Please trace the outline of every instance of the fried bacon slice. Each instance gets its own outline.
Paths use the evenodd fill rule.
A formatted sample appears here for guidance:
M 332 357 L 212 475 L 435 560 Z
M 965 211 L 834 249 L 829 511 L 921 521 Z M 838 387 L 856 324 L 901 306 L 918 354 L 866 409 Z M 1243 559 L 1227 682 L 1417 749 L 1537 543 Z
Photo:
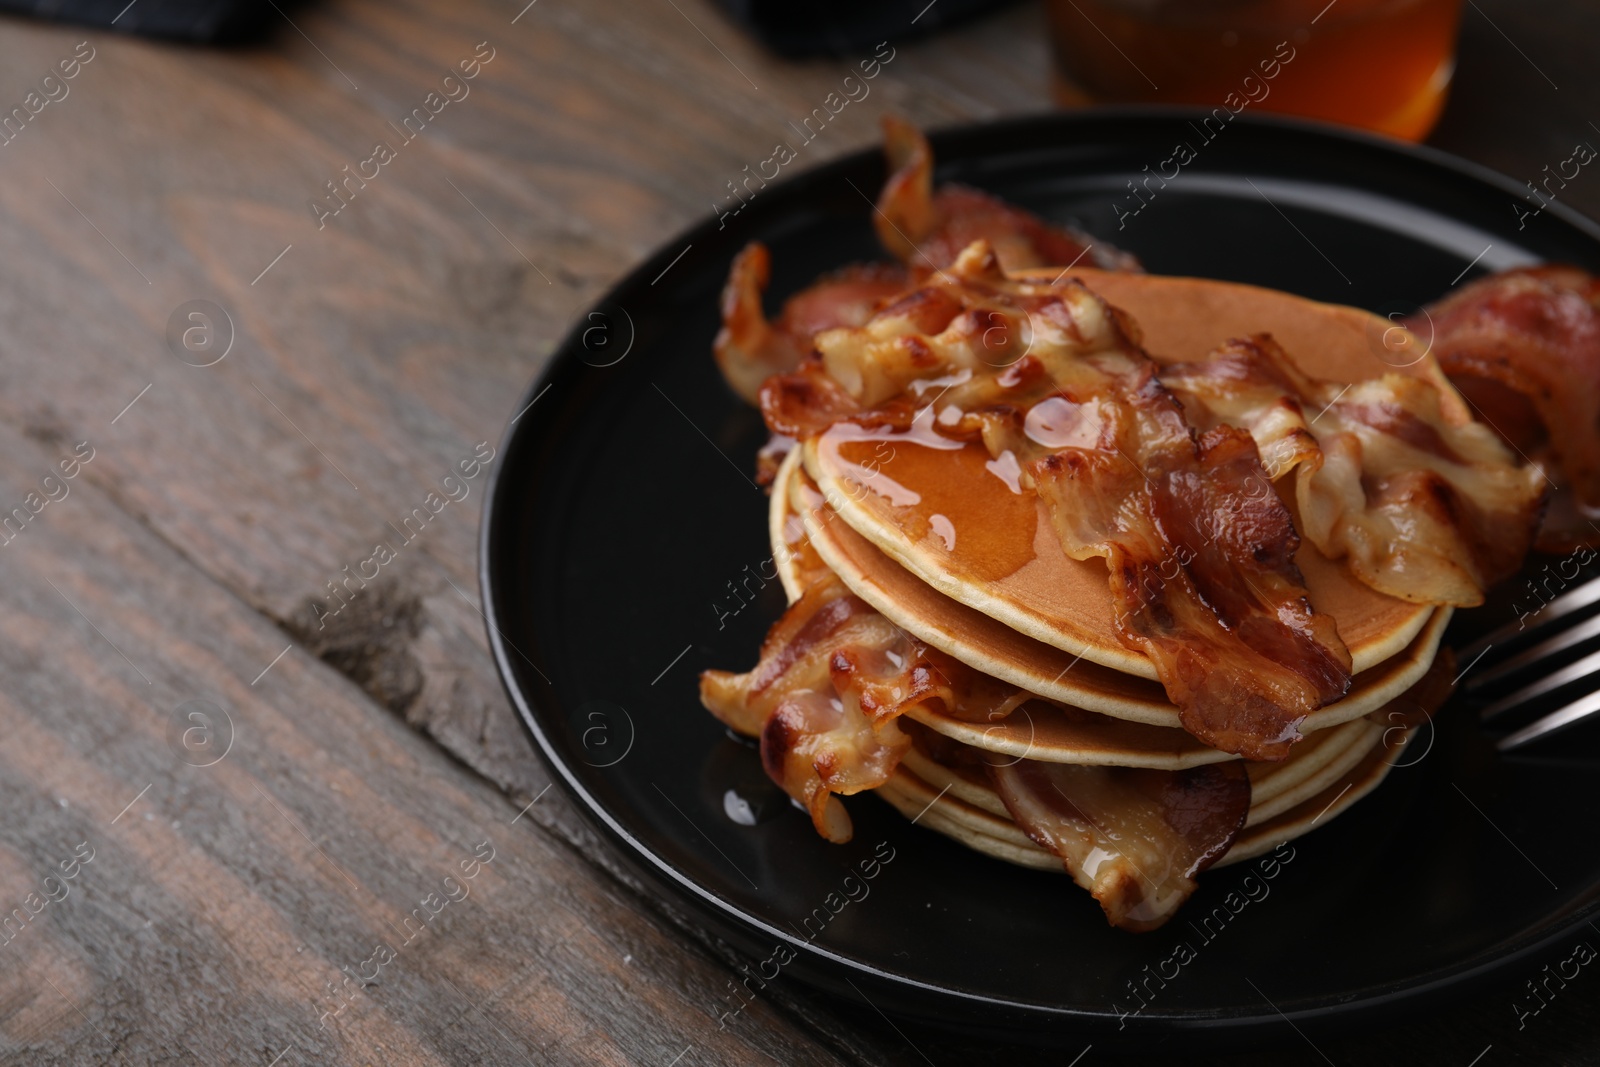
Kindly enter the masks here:
M 905 265 L 855 264 L 829 275 L 791 297 L 776 320 L 768 321 L 761 300 L 770 276 L 770 254 L 758 241 L 747 246 L 734 260 L 722 294 L 722 327 L 713 345 L 717 362 L 730 386 L 749 403 L 757 404 L 760 387 L 768 377 L 793 371 L 810 351 L 813 336 L 831 328 L 862 325 L 883 303 L 903 292 L 914 279 L 949 266 L 972 240 L 987 239 L 1009 269 L 1085 263 L 1105 269 L 1140 270 L 1134 257 L 1076 231 L 1053 226 L 1030 213 L 980 191 L 959 185 L 932 186 L 932 150 L 922 133 L 905 121 L 889 115 L 884 121 L 886 154 L 891 172 L 880 196 L 874 221 L 882 246 Z
M 1010 815 L 1034 842 L 1056 855 L 1077 884 L 1091 892 L 1115 927 L 1144 932 L 1162 925 L 1194 891 L 1196 875 L 1226 854 L 1245 824 L 1252 799 L 1245 763 L 1233 761 L 1178 772 L 1052 764 L 1031 760 L 1005 761 L 938 739 L 934 759 L 947 766 L 983 764 Z M 1418 682 L 1367 718 L 1385 727 L 1384 745 L 1429 721 L 1454 690 L 1455 658 L 1446 647 Z M 914 744 L 928 745 L 924 731 L 914 731 Z
M 1539 537 L 1541 549 L 1561 552 L 1600 541 L 1600 280 L 1578 268 L 1550 265 L 1506 271 L 1474 282 L 1430 306 L 1409 325 L 1431 344 L 1432 355 L 1481 417 L 1520 453 L 1544 464 L 1560 488 Z
M 1295 726 L 1305 715 L 1345 694 L 1352 662 L 1330 619 L 1314 612 L 1292 558 L 1299 542 L 1288 510 L 1270 486 L 1250 436 L 1220 429 L 1199 439 L 1158 377 L 1155 365 L 1129 338 L 1120 315 L 1076 281 L 1045 283 L 1008 278 L 988 245 L 977 241 L 944 272 L 880 311 L 863 327 L 828 331 L 815 338 L 819 356 L 762 390 L 770 426 L 803 437 L 841 419 L 983 442 L 995 460 L 1007 455 L 1044 502 L 1066 552 L 1077 559 L 1106 558 L 1120 640 L 1150 656 L 1187 730 L 1208 744 L 1255 759 L 1284 759 L 1299 736 Z
M 1473 606 L 1483 603 L 1485 588 L 1515 572 L 1531 545 L 1542 507 L 1544 478 L 1535 467 L 1521 467 L 1488 426 L 1447 416 L 1443 383 L 1397 374 L 1347 385 L 1306 377 L 1270 335 L 1230 341 L 1204 361 L 1163 368 L 1160 379 L 1183 401 L 1191 421 L 1202 427 L 1238 426 L 1250 431 L 1274 480 L 1295 472 L 1295 494 L 1304 535 L 1331 559 L 1347 558 L 1352 573 L 1371 588 L 1411 602 Z
M 1056 764 L 1027 759 L 988 765 L 990 779 L 1013 820 L 1035 843 L 1057 856 L 1073 880 L 1097 899 L 1112 926 L 1136 932 L 1151 931 L 1166 922 L 1196 889 L 1196 876 L 1226 853 L 1245 824 L 1251 801 L 1250 781 L 1244 763 L 1236 760 L 1177 771 Z
M 1070 875 L 1099 901 L 1113 925 L 1136 932 L 1160 926 L 1195 889 L 1194 877 L 1227 851 L 1243 825 L 1250 805 L 1250 784 L 1242 761 L 1177 771 L 1056 765 L 1030 760 L 1000 761 L 900 717 L 919 704 L 936 704 L 941 711 L 975 723 L 998 720 L 1032 697 L 925 647 L 851 594 L 829 573 L 822 573 L 770 631 L 755 669 L 743 675 L 707 670 L 701 677 L 701 701 L 732 729 L 759 738 L 764 768 L 809 813 L 819 834 L 839 844 L 852 838 L 852 822 L 838 797 L 883 785 L 913 742 L 937 753 L 941 762 L 966 764 L 988 774 L 1015 821 L 1039 844 L 1059 856 Z
M 987 778 L 1015 823 L 1040 847 L 1056 855 L 1074 881 L 1100 903 L 1111 925 L 1134 932 L 1147 932 L 1163 925 L 1195 890 L 1197 875 L 1225 855 L 1244 828 L 1252 801 L 1251 784 L 1244 761 L 1231 761 L 1178 771 L 1060 764 L 1029 759 L 1006 759 L 937 733 L 913 720 L 904 726 L 920 756 L 963 777 Z
M 767 633 L 757 666 L 743 675 L 709 669 L 701 674 L 700 692 L 703 705 L 733 730 L 759 739 L 763 765 L 768 775 L 809 813 L 819 834 L 838 844 L 852 837 L 852 822 L 836 794 L 850 795 L 886 783 L 911 741 L 895 721 L 910 708 L 926 704 L 976 722 L 1004 715 L 1024 699 L 1020 690 L 1002 685 L 915 640 L 847 590 L 828 572 L 796 601 Z
M 1038 845 L 1057 856 L 1076 883 L 1096 897 L 1112 926 L 1143 933 L 1163 925 L 1195 890 L 1197 875 L 1226 854 L 1247 822 L 1252 796 L 1246 765 L 1238 760 L 1180 771 L 1080 766 L 1000 758 L 907 722 L 913 745 L 929 760 L 962 774 L 985 773 L 1014 821 Z M 1385 728 L 1382 744 L 1391 748 L 1432 718 L 1453 691 L 1457 661 L 1445 647 L 1425 675 L 1402 694 L 1367 717 Z
M 742 398 L 755 405 L 761 385 L 769 376 L 791 372 L 810 351 L 810 337 L 821 330 L 864 323 L 879 304 L 901 292 L 909 281 L 904 269 L 884 264 L 851 265 L 825 277 L 788 299 L 776 321 L 767 321 L 761 300 L 770 276 L 770 253 L 759 241 L 746 246 L 734 260 L 722 294 L 722 327 L 714 341 L 713 352 L 726 381 Z
M 1119 637 L 1151 658 L 1186 730 L 1209 745 L 1255 759 L 1284 759 L 1299 736 L 1295 726 L 1305 714 L 1342 696 L 1350 684 L 1351 658 L 1330 618 L 1313 611 L 1293 557 L 1300 543 L 1286 507 L 1274 492 L 1250 492 L 1248 486 L 1265 484 L 1255 445 L 1244 432 L 1220 426 L 1198 440 L 1173 434 L 1154 447 L 1146 441 L 1137 471 L 1126 458 L 1097 450 L 1063 449 L 1033 463 L 1034 479 L 1068 551 L 1074 558 L 1105 557 L 1119 612 Z
M 1035 215 L 979 190 L 955 184 L 933 187 L 933 153 L 925 136 L 912 124 L 894 115 L 884 116 L 885 153 L 891 173 L 879 197 L 874 221 L 881 244 L 919 276 L 946 268 L 976 239 L 988 241 L 1007 270 L 1078 264 L 1118 270 L 1140 270 L 1137 259 L 1079 231 L 1053 226 Z

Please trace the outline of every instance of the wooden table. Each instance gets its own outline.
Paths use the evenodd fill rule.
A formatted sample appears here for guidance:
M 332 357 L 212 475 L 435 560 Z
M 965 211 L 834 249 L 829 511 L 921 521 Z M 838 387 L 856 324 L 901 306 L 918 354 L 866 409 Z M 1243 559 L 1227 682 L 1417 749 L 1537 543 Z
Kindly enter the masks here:
M 268 43 L 238 50 L 199 50 L 26 21 L 0 22 L 0 102 L 18 104 L 64 58 L 79 64 L 0 151 L 0 507 L 25 509 L 0 538 L 0 908 L 13 910 L 0 943 L 0 1053 L 8 1063 L 876 1064 L 1067 1061 L 940 1040 L 909 1042 L 872 1011 L 778 983 L 727 1030 L 714 1022 L 732 957 L 637 885 L 549 781 L 513 719 L 485 649 L 474 574 L 482 474 L 338 618 L 315 620 L 311 607 L 504 425 L 514 400 L 569 324 L 612 280 L 721 197 L 723 184 L 833 88 L 847 64 L 773 60 L 729 27 L 704 0 L 337 1 L 290 10 Z M 1592 49 L 1600 24 L 1592 6 L 1479 0 L 1468 10 L 1457 92 L 1437 143 L 1528 179 L 1600 132 Z M 929 126 L 1047 107 L 1049 74 L 1039 10 L 1023 5 L 950 36 L 902 46 L 871 92 L 812 145 L 806 165 L 877 141 L 876 117 L 892 107 Z M 1519 1032 L 1511 1006 L 1521 982 L 1402 1028 L 1309 1047 L 1290 1029 L 1252 1064 L 1470 1063 L 1594 1062 L 1600 978 L 1588 976 Z M 1600 176 L 1585 171 L 1562 198 L 1600 214 Z M 396 127 L 415 107 L 426 122 L 410 141 Z

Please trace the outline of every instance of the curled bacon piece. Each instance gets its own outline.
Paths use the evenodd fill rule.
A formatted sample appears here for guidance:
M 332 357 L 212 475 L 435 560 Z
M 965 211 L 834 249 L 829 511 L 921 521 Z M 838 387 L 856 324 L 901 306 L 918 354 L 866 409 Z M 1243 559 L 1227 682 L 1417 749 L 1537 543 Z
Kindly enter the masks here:
M 1186 730 L 1209 745 L 1254 759 L 1282 760 L 1300 737 L 1296 726 L 1306 714 L 1343 696 L 1350 684 L 1352 660 L 1330 617 L 1314 612 L 1293 556 L 1300 542 L 1285 504 L 1266 485 L 1254 441 L 1242 431 L 1218 426 L 1196 442 L 1169 393 L 1143 385 L 1124 394 L 1143 407 L 1144 431 L 1118 434 L 1111 448 L 1064 448 L 1035 460 L 1030 469 L 1066 551 L 1075 558 L 1105 557 L 1117 606 L 1119 638 L 1150 656 Z
M 1078 232 L 1053 226 L 1030 213 L 980 191 L 958 185 L 932 186 L 932 150 L 919 130 L 904 120 L 889 116 L 884 119 L 886 155 L 892 172 L 881 193 L 874 222 L 883 246 L 906 265 L 855 264 L 834 272 L 789 298 L 777 319 L 768 321 L 761 301 L 770 276 L 770 254 L 758 241 L 747 246 L 733 261 L 722 295 L 722 327 L 713 345 L 717 362 L 732 389 L 753 405 L 767 377 L 793 372 L 811 351 L 814 336 L 832 328 L 862 325 L 882 304 L 901 294 L 914 279 L 953 264 L 960 252 L 975 240 L 988 240 L 1008 269 L 1085 263 L 1107 269 L 1139 270 L 1134 257 Z
M 754 241 L 736 256 L 722 294 L 722 325 L 712 349 L 726 381 L 748 402 L 757 404 L 760 387 L 768 377 L 793 371 L 810 351 L 812 335 L 837 326 L 861 325 L 879 304 L 902 291 L 908 282 L 904 270 L 885 264 L 852 265 L 825 277 L 788 299 L 776 321 L 768 322 L 761 301 L 770 276 L 770 254 L 764 245 Z
M 1472 283 L 1425 309 L 1408 325 L 1423 338 L 1432 337 L 1432 355 L 1475 409 L 1514 449 L 1547 465 L 1561 489 L 1540 535 L 1540 548 L 1558 551 L 1600 542 L 1600 380 L 1600 280 L 1578 268 L 1550 265 L 1506 271 Z
M 933 156 L 928 140 L 914 125 L 891 114 L 883 118 L 886 154 L 891 174 L 882 191 L 874 221 L 882 245 L 911 269 L 923 274 L 949 267 L 969 244 L 980 239 L 988 241 L 1007 270 L 1078 264 L 1116 270 L 1140 270 L 1137 259 L 1079 231 L 1051 225 L 1035 215 L 979 190 L 955 184 L 935 188 L 932 180 Z
M 990 778 L 1011 816 L 1036 844 L 1056 855 L 1075 882 L 1095 897 L 1113 926 L 1137 932 L 1148 931 L 1165 923 L 1196 889 L 1195 876 L 1224 855 L 1244 826 L 1251 802 L 1251 784 L 1243 761 L 1230 761 L 1178 771 L 1083 766 L 1020 760 L 988 767 Z
M 1002 761 L 944 738 L 929 739 L 925 731 L 913 730 L 914 743 L 946 767 L 983 765 L 1012 818 L 1034 842 L 1056 855 L 1077 884 L 1092 892 L 1114 927 L 1144 932 L 1162 925 L 1194 891 L 1196 875 L 1226 854 L 1246 822 L 1253 796 L 1244 762 L 1232 761 L 1178 772 L 1050 764 L 1032 760 Z M 1405 692 L 1368 717 L 1385 728 L 1383 745 L 1400 745 L 1407 734 L 1428 721 L 1453 691 L 1456 662 L 1448 648 L 1442 649 L 1427 673 Z
M 1483 602 L 1485 588 L 1515 572 L 1530 547 L 1543 500 L 1543 478 L 1536 468 L 1520 466 L 1487 426 L 1448 417 L 1443 406 L 1447 384 L 1398 374 L 1351 384 L 1315 380 L 1303 374 L 1272 337 L 1264 335 L 1231 341 L 1202 362 L 1164 367 L 1161 380 L 1184 401 L 1190 419 L 1202 426 L 1231 425 L 1248 428 L 1276 480 L 1294 471 L 1303 533 L 1329 558 L 1347 558 L 1353 574 L 1372 588 L 1411 602 L 1473 606 Z
M 1033 464 L 1034 477 L 1070 555 L 1107 558 L 1123 642 L 1150 655 L 1187 731 L 1214 747 L 1256 759 L 1284 759 L 1299 736 L 1295 726 L 1305 714 L 1342 696 L 1350 684 L 1351 658 L 1330 617 L 1314 612 L 1293 556 L 1300 543 L 1287 508 L 1267 486 L 1254 443 L 1243 431 L 1218 426 L 1195 443 L 1178 415 L 1161 444 L 1128 440 L 1119 449 L 1142 443 L 1139 472 L 1120 456 L 1066 448 Z
M 1006 687 L 921 644 L 849 592 L 828 572 L 796 601 L 768 632 L 757 666 L 743 675 L 709 669 L 701 675 L 701 703 L 733 730 L 759 738 L 763 765 L 769 776 L 808 811 L 819 834 L 838 844 L 852 837 L 852 822 L 835 794 L 851 795 L 887 782 L 911 741 L 895 722 L 909 708 L 928 703 L 972 721 L 984 721 L 1007 712 L 1023 699 L 1014 687 Z

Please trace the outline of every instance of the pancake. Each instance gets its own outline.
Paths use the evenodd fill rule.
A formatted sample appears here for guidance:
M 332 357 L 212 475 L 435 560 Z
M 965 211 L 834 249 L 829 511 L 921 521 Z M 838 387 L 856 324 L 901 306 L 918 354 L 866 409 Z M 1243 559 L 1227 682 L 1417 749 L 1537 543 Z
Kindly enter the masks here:
M 1068 560 L 1041 503 L 1033 494 L 1013 489 L 980 444 L 962 445 L 928 430 L 895 433 L 839 424 L 804 444 L 804 465 L 831 505 L 853 529 L 935 589 L 1046 644 L 1122 672 L 1153 679 L 1156 672 L 1147 657 L 1116 640 L 1112 624 L 1115 612 L 1103 560 Z M 1083 270 L 1072 275 L 1132 317 L 1152 358 L 1163 363 L 1199 360 L 1229 338 L 1270 331 L 1307 375 L 1331 381 L 1354 382 L 1393 373 L 1423 378 L 1439 385 L 1442 408 L 1451 421 L 1471 421 L 1465 405 L 1411 336 L 1388 321 L 1359 309 L 1324 304 L 1258 287 L 1203 280 Z M 1432 609 L 1375 592 L 1307 543 L 1295 556 L 1316 610 L 1333 618 L 1359 673 L 1399 652 L 1422 630 Z M 1036 278 L 1052 278 L 1061 272 L 1025 272 Z
M 1175 770 L 1238 759 L 1236 755 L 1207 746 L 1183 730 L 1128 721 L 1036 701 L 1023 705 L 1002 720 L 989 724 L 968 722 L 921 705 L 906 712 L 909 717 L 941 735 L 984 751 L 1011 758 L 1086 765 L 1138 767 Z
M 790 505 L 789 485 L 799 466 L 800 454 L 798 449 L 793 449 L 786 455 L 775 476 L 769 496 L 768 515 L 768 534 L 774 565 L 789 605 L 799 599 L 804 589 L 805 556 L 803 542 L 807 540 L 802 518 Z
M 1156 668 L 1143 653 L 1124 646 L 1115 634 L 1115 608 L 1104 559 L 1072 560 L 1064 552 L 1042 502 L 1033 493 L 1013 492 L 991 466 L 982 444 L 931 443 L 932 434 L 893 434 L 840 423 L 801 445 L 803 466 L 829 505 L 853 531 L 935 590 L 1039 642 L 1118 672 L 1154 680 Z M 1431 605 L 1408 603 L 1369 589 L 1306 541 L 1295 556 L 1314 608 L 1334 620 L 1358 674 L 1401 652 L 1422 630 L 1435 610 Z
M 1114 306 L 1130 314 L 1138 324 L 1141 345 L 1156 362 L 1164 364 L 1200 361 L 1228 339 L 1270 332 L 1306 374 L 1324 380 L 1349 383 L 1396 373 L 1429 381 L 1440 387 L 1441 407 L 1450 422 L 1471 422 L 1473 414 L 1433 360 L 1426 357 L 1426 345 L 1392 321 L 1359 308 L 1322 303 L 1279 291 L 1244 284 L 1205 279 L 1074 269 L 1070 274 Z M 1020 271 L 1017 276 L 1048 280 L 1060 276 L 1061 271 Z
M 1036 701 L 995 723 L 972 723 L 923 706 L 909 712 L 912 718 L 949 738 L 1001 755 L 1052 762 L 1177 770 L 1238 757 L 1205 745 L 1184 731 L 1159 685 L 1074 659 L 1009 629 L 923 585 L 841 523 L 814 522 L 801 529 L 793 501 L 803 487 L 797 452 L 791 452 L 779 469 L 768 514 L 778 571 L 792 603 L 804 585 L 802 560 L 810 559 L 809 548 L 830 547 L 819 556 L 857 595 L 923 641 L 975 667 L 1036 694 L 1071 705 L 1065 709 Z M 1348 699 L 1314 713 L 1301 725 L 1307 734 L 1357 719 L 1399 695 L 1427 671 L 1451 612 L 1438 611 L 1407 651 L 1357 678 Z M 854 542 L 855 553 L 836 555 L 834 541 Z M 864 553 L 875 566 L 869 575 L 856 564 Z
M 1325 825 L 1375 789 L 1395 764 L 1394 759 L 1412 740 L 1416 731 L 1409 729 L 1395 746 L 1381 743 L 1373 747 L 1349 770 L 1315 794 L 1288 810 L 1248 828 L 1215 866 L 1220 867 L 1244 861 L 1266 853 L 1286 842 L 1304 835 L 1319 825 Z
M 1066 267 L 1004 273 L 1004 263 L 1073 263 L 1039 221 L 966 206 L 1003 232 L 940 250 L 946 270 L 841 271 L 789 300 L 773 321 L 761 311 L 770 264 L 759 244 L 742 252 L 729 277 L 715 353 L 729 383 L 759 408 L 774 437 L 760 464 L 769 474 L 775 446 L 794 444 L 778 466 L 767 518 L 773 564 L 792 607 L 770 630 L 752 670 L 703 672 L 700 699 L 726 725 L 761 740 L 763 767 L 830 842 L 852 837 L 844 795 L 873 790 L 913 820 L 1008 862 L 1072 875 L 1117 927 L 1136 932 L 1161 926 L 1194 890 L 1195 869 L 1226 849 L 1217 866 L 1255 857 L 1332 819 L 1378 785 L 1415 730 L 1390 746 L 1383 711 L 1410 724 L 1439 708 L 1456 668 L 1439 646 L 1454 605 L 1474 605 L 1513 552 L 1525 482 L 1416 337 L 1390 319 L 1248 285 Z M 920 241 L 942 240 L 927 144 L 906 131 L 890 137 L 891 180 L 881 203 Z
M 779 478 L 789 477 L 786 514 L 801 513 L 811 548 L 850 590 L 913 636 L 978 670 L 1050 700 L 1132 722 L 1181 729 L 1178 713 L 1159 683 L 1112 670 L 1032 638 L 926 584 L 825 509 L 813 507 L 821 499 L 802 471 L 787 462 Z M 1432 662 L 1452 611 L 1430 608 L 1419 631 L 1401 651 L 1355 676 L 1346 698 L 1311 713 L 1301 725 L 1302 732 L 1321 729 L 1361 717 L 1400 695 L 1424 674 Z M 987 748 L 992 747 L 959 735 L 959 739 Z M 1020 754 L 1010 747 L 993 750 Z M 792 517 L 784 520 L 792 530 Z
M 1416 732 L 1408 731 L 1397 747 L 1383 744 L 1384 730 L 1372 723 L 1373 729 L 1343 750 L 1338 765 L 1325 761 L 1319 774 L 1300 783 L 1293 793 L 1297 802 L 1260 816 L 1254 794 L 1248 823 L 1227 853 L 1213 866 L 1220 867 L 1258 856 L 1329 821 L 1373 790 L 1382 781 L 1397 754 Z M 892 779 L 874 792 L 918 824 L 938 831 L 975 850 L 1021 866 L 1064 874 L 1061 861 L 1032 841 L 1011 819 L 985 781 L 981 786 L 987 797 L 971 789 L 959 794 L 956 788 L 932 784 L 911 769 L 911 761 L 903 762 Z M 999 812 L 973 802 L 969 797 L 999 805 Z M 1266 813 L 1270 806 L 1262 804 L 1259 810 Z M 1253 795 L 1258 785 L 1252 775 Z
M 1252 781 L 1252 804 L 1245 828 L 1268 821 L 1317 795 L 1330 785 L 1340 781 L 1374 749 L 1380 747 L 1387 728 L 1367 720 L 1359 720 L 1325 733 L 1329 741 L 1316 751 L 1315 758 L 1275 766 L 1270 764 L 1250 764 L 1247 769 Z
M 1252 783 L 1252 813 L 1257 805 L 1272 803 L 1280 805 L 1261 817 L 1267 818 L 1298 802 L 1304 787 L 1333 765 L 1345 768 L 1381 738 L 1383 728 L 1365 719 L 1315 734 L 1294 747 L 1291 759 L 1277 763 L 1253 762 L 1245 766 Z M 974 769 L 942 766 L 914 746 L 902 759 L 903 765 L 923 780 L 939 788 L 949 787 L 953 795 L 994 814 L 1004 815 L 1006 810 L 984 775 Z M 1151 761 L 1133 760 L 1118 762 L 1090 759 L 1081 761 L 1063 759 L 1056 762 L 1142 767 L 1169 770 L 1184 769 Z M 1215 758 L 1193 762 L 1187 766 L 1219 761 Z M 1352 749 L 1355 754 L 1348 762 L 1339 764 Z M 1223 753 L 1215 754 L 1222 759 L 1233 758 Z M 1283 803 L 1282 797 L 1296 798 Z

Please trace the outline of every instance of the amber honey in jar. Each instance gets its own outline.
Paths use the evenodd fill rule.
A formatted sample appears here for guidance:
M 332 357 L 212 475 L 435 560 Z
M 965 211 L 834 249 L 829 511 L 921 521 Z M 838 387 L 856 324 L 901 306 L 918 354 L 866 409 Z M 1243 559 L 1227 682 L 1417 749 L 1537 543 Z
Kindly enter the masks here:
M 1190 104 L 1286 113 L 1364 128 L 1412 141 L 1424 138 L 1438 119 L 1451 81 L 1462 0 L 1182 0 L 1047 0 L 1051 27 L 1062 78 L 1060 94 L 1064 103 L 1135 102 Z

